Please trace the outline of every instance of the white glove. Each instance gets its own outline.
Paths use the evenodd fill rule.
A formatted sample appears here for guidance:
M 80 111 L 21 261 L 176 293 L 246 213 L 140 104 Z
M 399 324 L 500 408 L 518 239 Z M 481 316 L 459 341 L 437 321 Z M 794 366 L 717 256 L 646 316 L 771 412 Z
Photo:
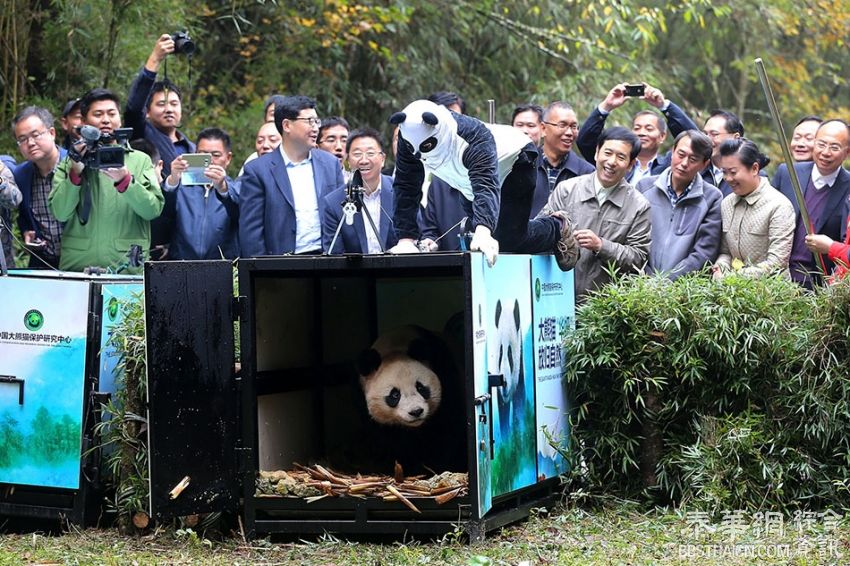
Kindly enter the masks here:
M 391 254 L 419 253 L 419 249 L 416 244 L 414 240 L 409 238 L 400 239 L 396 245 L 388 250 Z
M 429 238 L 426 238 L 419 241 L 419 249 L 424 252 L 432 252 L 438 250 L 439 246 L 435 241 Z
M 491 268 L 495 263 L 499 252 L 499 243 L 491 235 L 490 229 L 480 225 L 475 228 L 475 230 L 470 245 L 470 251 L 480 251 L 484 254 L 488 264 Z

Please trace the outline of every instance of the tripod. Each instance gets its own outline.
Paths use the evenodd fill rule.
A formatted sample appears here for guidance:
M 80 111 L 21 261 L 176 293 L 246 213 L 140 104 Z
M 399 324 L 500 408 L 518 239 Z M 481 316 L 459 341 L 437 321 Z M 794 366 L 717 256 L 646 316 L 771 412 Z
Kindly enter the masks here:
M 330 255 L 340 234 L 343 224 L 352 225 L 354 221 L 354 217 L 358 212 L 364 215 L 372 229 L 375 235 L 382 253 L 386 252 L 379 233 L 368 209 L 364 204 L 363 198 L 365 193 L 364 183 L 359 169 L 355 169 L 346 188 L 346 198 L 341 204 L 343 212 L 330 245 L 324 255 Z

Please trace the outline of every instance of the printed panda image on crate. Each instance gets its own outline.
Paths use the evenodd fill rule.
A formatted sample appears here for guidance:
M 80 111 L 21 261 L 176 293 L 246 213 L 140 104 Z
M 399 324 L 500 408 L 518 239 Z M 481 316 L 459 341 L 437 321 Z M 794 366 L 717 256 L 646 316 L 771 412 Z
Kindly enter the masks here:
M 373 453 L 377 447 L 376 461 L 386 466 L 387 462 L 398 461 L 404 468 L 405 473 L 436 472 L 465 470 L 467 465 L 465 449 L 466 427 L 462 401 L 462 379 L 458 369 L 459 363 L 442 337 L 419 326 L 404 326 L 379 336 L 370 349 L 362 353 L 356 364 L 367 412 L 372 423 L 367 435 Z

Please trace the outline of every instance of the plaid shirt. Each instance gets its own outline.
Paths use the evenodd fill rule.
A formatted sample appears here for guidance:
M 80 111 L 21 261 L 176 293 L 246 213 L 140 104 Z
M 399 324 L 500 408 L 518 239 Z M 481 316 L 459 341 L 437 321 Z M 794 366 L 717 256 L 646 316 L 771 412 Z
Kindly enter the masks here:
M 32 200 L 31 204 L 33 215 L 41 230 L 42 236 L 47 243 L 44 249 L 44 255 L 57 257 L 60 256 L 62 225 L 49 210 L 48 197 L 52 187 L 53 170 L 45 177 L 35 168 L 32 179 Z

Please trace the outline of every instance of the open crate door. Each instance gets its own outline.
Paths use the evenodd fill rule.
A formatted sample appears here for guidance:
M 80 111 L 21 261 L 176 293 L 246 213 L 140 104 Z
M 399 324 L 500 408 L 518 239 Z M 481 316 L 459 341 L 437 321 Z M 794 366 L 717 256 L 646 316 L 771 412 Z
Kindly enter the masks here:
M 145 294 L 146 316 L 151 514 L 159 518 L 238 508 L 237 450 L 239 402 L 234 374 L 233 291 L 233 275 L 231 263 L 227 261 L 201 261 L 197 262 L 158 262 L 145 264 Z M 173 499 L 169 493 L 187 476 L 189 485 Z
M 485 270 L 488 269 L 482 253 L 468 254 L 470 263 L 472 331 L 472 350 L 474 385 L 474 409 L 475 413 L 474 428 L 475 439 L 474 466 L 470 470 L 470 490 L 477 505 L 477 516 L 481 519 L 492 507 L 491 469 L 492 453 L 492 412 L 490 398 L 491 393 L 488 373 L 487 346 L 487 320 L 484 315 L 487 311 L 487 294 L 485 284 Z

